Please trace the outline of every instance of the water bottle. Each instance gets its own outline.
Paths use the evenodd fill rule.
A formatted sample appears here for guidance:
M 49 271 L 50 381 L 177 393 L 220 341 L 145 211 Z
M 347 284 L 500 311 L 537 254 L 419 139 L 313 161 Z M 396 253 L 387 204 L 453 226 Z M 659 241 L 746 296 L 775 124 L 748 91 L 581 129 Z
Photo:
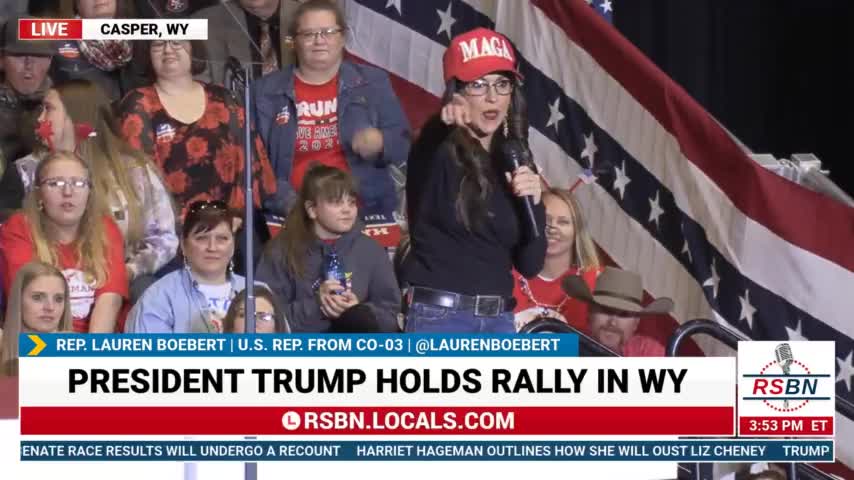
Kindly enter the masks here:
M 335 280 L 339 282 L 344 289 L 348 289 L 345 267 L 339 255 L 334 251 L 330 251 L 325 258 L 325 269 L 324 267 L 325 280 Z M 344 292 L 336 292 L 340 294 Z

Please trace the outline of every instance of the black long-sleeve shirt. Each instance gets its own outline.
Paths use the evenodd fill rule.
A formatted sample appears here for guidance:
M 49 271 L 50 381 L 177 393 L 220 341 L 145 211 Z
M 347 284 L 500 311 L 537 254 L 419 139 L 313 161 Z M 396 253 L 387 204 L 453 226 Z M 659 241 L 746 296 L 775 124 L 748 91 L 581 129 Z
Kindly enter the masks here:
M 419 139 L 412 148 L 407 167 L 407 201 L 411 242 L 411 250 L 402 267 L 402 276 L 406 284 L 433 288 L 469 295 L 491 295 L 512 296 L 513 284 L 511 269 L 514 268 L 526 277 L 532 277 L 542 271 L 546 249 L 545 229 L 545 211 L 542 202 L 533 208 L 541 236 L 534 239 L 523 222 L 520 203 L 503 177 L 503 172 L 499 172 L 492 193 L 486 202 L 488 216 L 480 226 L 473 226 L 470 232 L 459 219 L 455 205 L 460 186 L 461 172 L 451 156 L 452 147 L 449 137 L 452 130 L 433 117 L 425 126 Z

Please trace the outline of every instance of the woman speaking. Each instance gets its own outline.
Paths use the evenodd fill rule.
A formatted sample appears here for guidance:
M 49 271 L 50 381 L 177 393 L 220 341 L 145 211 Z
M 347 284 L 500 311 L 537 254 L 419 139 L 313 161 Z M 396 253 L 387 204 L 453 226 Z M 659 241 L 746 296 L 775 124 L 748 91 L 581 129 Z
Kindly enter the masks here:
M 427 122 L 409 158 L 407 177 L 407 200 L 412 249 L 400 269 L 406 287 L 406 332 L 510 333 L 515 331 L 513 323 L 513 268 L 527 278 L 536 275 L 543 267 L 546 245 L 544 232 L 545 214 L 541 201 L 540 179 L 526 163 L 531 158 L 527 143 L 527 114 L 512 46 L 505 37 L 493 31 L 480 28 L 455 37 L 445 53 L 443 60 L 446 89 L 442 111 Z M 510 144 L 521 145 L 521 166 L 516 166 L 506 158 L 505 151 Z

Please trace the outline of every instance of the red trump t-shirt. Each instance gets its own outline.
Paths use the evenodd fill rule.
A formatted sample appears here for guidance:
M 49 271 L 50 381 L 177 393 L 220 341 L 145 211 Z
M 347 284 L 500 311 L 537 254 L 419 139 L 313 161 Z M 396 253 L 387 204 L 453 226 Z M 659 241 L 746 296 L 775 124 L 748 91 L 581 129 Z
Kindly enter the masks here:
M 349 167 L 339 141 L 338 104 L 338 75 L 324 84 L 316 85 L 307 83 L 295 76 L 295 90 L 298 127 L 290 181 L 295 190 L 300 190 L 305 173 L 314 162 L 349 171 Z
M 77 333 L 88 333 L 90 316 L 96 299 L 104 293 L 116 293 L 124 299 L 128 299 L 128 279 L 124 260 L 123 237 L 118 227 L 110 217 L 104 217 L 107 249 L 107 279 L 97 287 L 93 273 L 81 269 L 75 244 L 55 244 L 59 263 L 57 267 L 68 282 L 73 329 Z M 4 293 L 8 296 L 12 281 L 20 268 L 34 259 L 35 246 L 31 234 L 28 220 L 23 213 L 17 213 L 10 217 L 0 230 L 0 249 L 3 260 L 3 283 Z M 117 323 L 122 324 L 124 319 L 119 318 Z

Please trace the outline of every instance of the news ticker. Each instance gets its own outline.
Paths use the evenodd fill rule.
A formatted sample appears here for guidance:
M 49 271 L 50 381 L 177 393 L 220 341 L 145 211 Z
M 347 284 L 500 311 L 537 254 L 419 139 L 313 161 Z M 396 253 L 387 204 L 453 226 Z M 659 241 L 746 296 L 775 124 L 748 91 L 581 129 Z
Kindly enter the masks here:
M 754 342 L 736 357 L 578 358 L 578 338 L 574 335 L 219 335 L 20 335 L 20 413 L 23 441 L 29 436 L 271 436 L 295 440 L 310 437 L 364 437 L 374 441 L 405 437 L 422 439 L 449 438 L 465 442 L 497 437 L 508 440 L 536 440 L 540 437 L 592 436 L 637 437 L 733 438 L 739 425 L 742 437 L 779 436 L 822 439 L 834 436 L 833 402 L 828 402 L 827 371 L 833 370 L 833 342 L 787 342 L 784 346 Z M 775 373 L 796 361 L 808 368 L 808 373 Z M 785 353 L 774 368 L 766 366 L 777 350 Z M 737 416 L 736 401 L 751 405 Z
M 218 441 L 22 441 L 21 446 L 21 461 L 225 461 L 263 462 L 276 461 L 588 461 L 723 462 L 802 462 L 819 463 L 834 462 L 834 442 L 830 440 L 742 440 L 642 440 L 526 441 L 334 441 L 262 441 L 258 440 Z
M 179 40 L 208 40 L 207 19 L 43 19 L 18 19 L 19 39 L 26 40 Z

